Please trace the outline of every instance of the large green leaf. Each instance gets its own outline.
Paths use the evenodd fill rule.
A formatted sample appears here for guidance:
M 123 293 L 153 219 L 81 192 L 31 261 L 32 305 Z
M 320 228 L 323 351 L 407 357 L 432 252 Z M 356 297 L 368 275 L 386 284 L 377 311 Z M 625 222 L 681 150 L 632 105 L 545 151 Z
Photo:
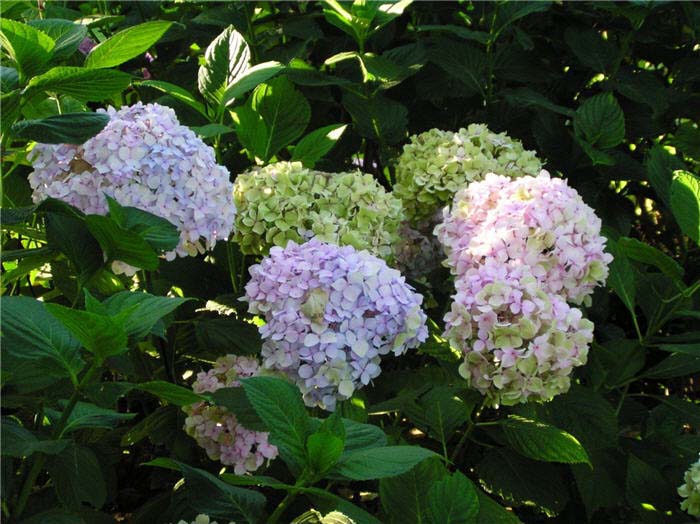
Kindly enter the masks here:
M 59 66 L 51 69 L 45 73 L 31 79 L 26 89 L 27 94 L 40 91 L 69 95 L 81 101 L 102 101 L 120 93 L 129 86 L 131 79 L 130 74 L 115 70 L 96 70 L 84 68 Z
M 586 66 L 592 69 L 597 73 L 603 73 L 613 66 L 618 60 L 619 51 L 613 42 L 609 39 L 603 39 L 599 32 L 591 29 L 577 29 L 573 27 L 568 27 L 564 34 L 564 39 L 566 43 L 572 50 L 578 59 Z
M 684 270 L 674 259 L 652 246 L 636 239 L 626 237 L 622 237 L 617 240 L 618 249 L 629 258 L 636 261 L 655 266 L 665 274 L 675 280 L 680 280 L 683 278 Z
M 266 431 L 267 427 L 253 407 L 244 389 L 239 387 L 227 387 L 219 389 L 210 395 L 214 404 L 225 408 L 236 416 L 237 421 L 246 428 L 255 431 Z
M 76 509 L 81 508 L 83 503 L 88 503 L 96 508 L 100 508 L 105 502 L 107 495 L 106 483 L 98 460 L 94 452 L 89 448 L 76 444 L 72 444 L 56 456 L 51 458 L 47 465 L 57 496 L 64 505 Z
M 445 446 L 457 428 L 468 420 L 471 407 L 464 403 L 455 393 L 455 389 L 448 386 L 436 386 L 415 401 L 405 402 L 404 411 L 413 422 Z
M 63 59 L 72 55 L 78 48 L 81 43 L 87 35 L 88 31 L 86 25 L 77 24 L 68 20 L 55 18 L 51 19 L 42 19 L 29 21 L 29 25 L 44 32 L 55 41 L 55 46 L 53 50 L 53 59 Z
M 268 160 L 284 147 L 292 143 L 301 136 L 308 125 L 311 113 L 309 104 L 303 96 L 286 77 L 279 77 L 257 87 L 253 93 L 251 100 L 251 108 L 261 116 L 266 126 L 267 136 L 263 150 L 256 152 L 256 156 L 260 156 L 263 160 Z
M 270 432 L 270 442 L 278 447 L 280 455 L 294 473 L 298 474 L 303 468 L 307 461 L 305 445 L 310 431 L 311 420 L 306 411 L 299 390 L 293 385 L 281 379 L 261 376 L 248 378 L 241 381 L 249 401 Z
M 438 459 L 430 459 L 422 462 L 403 474 L 389 478 L 380 479 L 379 487 L 380 499 L 386 515 L 391 524 L 422 524 L 428 522 L 429 509 L 428 504 L 428 488 L 436 482 L 446 477 L 448 472 Z
M 231 84 L 226 89 L 222 97 L 221 104 L 227 107 L 242 95 L 268 80 L 286 68 L 280 62 L 272 61 L 268 61 L 251 67 Z
M 294 148 L 292 155 L 292 160 L 301 162 L 306 167 L 310 168 L 314 167 L 315 163 L 328 153 L 341 137 L 347 127 L 347 124 L 333 124 L 315 130 L 310 133 L 300 140 Z
M 657 379 L 666 379 L 670 378 L 695 375 L 700 371 L 700 356 L 681 353 L 676 353 L 667 357 L 656 365 L 649 369 L 643 374 L 647 377 Z
M 342 101 L 343 105 L 352 116 L 356 131 L 363 136 L 377 141 L 381 144 L 394 144 L 404 139 L 408 122 L 408 109 L 402 104 L 378 94 L 372 97 L 364 97 L 351 92 L 345 92 Z
M 136 85 L 150 87 L 158 90 L 167 94 L 191 107 L 204 116 L 207 116 L 207 114 L 205 106 L 195 98 L 193 94 L 181 87 L 168 82 L 156 80 L 146 80 L 136 83 Z
M 262 344 L 257 328 L 253 325 L 231 316 L 198 320 L 195 325 L 195 330 L 197 341 L 201 348 L 219 352 L 224 352 L 242 355 L 254 355 L 259 354 Z
M 110 261 L 121 261 L 135 267 L 148 270 L 154 270 L 158 267 L 159 259 L 153 248 L 139 235 L 120 226 L 116 221 L 109 217 L 97 215 L 88 215 L 85 219 L 88 229 L 97 240 Z
M 171 312 L 190 299 L 174 297 L 156 296 L 141 292 L 122 291 L 111 296 L 102 303 L 107 314 L 114 316 L 128 309 L 131 313 L 124 319 L 124 327 L 126 334 L 138 340 L 146 336 L 160 319 Z
M 625 469 L 624 456 L 616 450 L 595 451 L 591 455 L 592 467 L 584 464 L 572 465 L 572 470 L 580 496 L 585 506 L 590 521 L 596 510 L 600 508 L 617 506 L 624 495 L 624 481 Z
M 331 478 L 341 478 L 353 480 L 366 480 L 390 477 L 402 474 L 411 469 L 417 464 L 430 457 L 437 456 L 430 450 L 416 446 L 386 446 L 359 450 L 344 454 L 330 473 Z
M 521 522 L 513 512 L 507 510 L 488 496 L 481 490 L 477 490 L 477 492 L 479 503 L 479 512 L 477 520 L 477 524 L 521 524 Z
M 589 144 L 598 148 L 609 149 L 619 144 L 625 137 L 625 124 L 624 115 L 617 101 L 611 93 L 601 93 L 586 100 L 577 110 L 573 120 L 576 136 L 584 140 Z
M 476 524 L 480 506 L 477 491 L 473 483 L 458 470 L 450 476 L 433 483 L 428 492 L 428 513 L 433 524 Z
M 27 365 L 38 370 L 39 374 L 45 374 L 44 381 L 49 377 L 48 384 L 59 378 L 70 377 L 75 382 L 78 373 L 84 365 L 79 353 L 80 344 L 64 326 L 45 309 L 45 304 L 29 297 L 1 297 L 0 306 L 2 313 L 2 333 L 3 369 L 16 373 L 18 365 Z
M 8 417 L 3 417 L 0 426 L 2 433 L 0 443 L 3 456 L 18 457 L 16 458 L 28 457 L 37 452 L 52 455 L 60 453 L 71 442 L 68 440 L 39 440 L 32 432 L 21 426 L 16 422 Z
M 237 136 L 241 144 L 248 152 L 250 157 L 262 159 L 268 143 L 269 133 L 266 125 L 261 115 L 246 104 L 235 108 L 231 113 Z
M 79 282 L 84 285 L 103 265 L 103 256 L 99 245 L 95 238 L 90 234 L 85 224 L 84 220 L 58 213 L 46 213 L 46 233 L 49 246 L 62 252 L 75 267 Z
M 643 505 L 652 506 L 656 511 L 672 509 L 677 505 L 676 498 L 675 485 L 671 485 L 658 468 L 642 460 L 630 452 L 628 456 L 626 483 L 626 500 L 640 511 Z
M 162 217 L 153 214 L 134 207 L 122 206 L 113 198 L 106 196 L 109 209 L 110 216 L 119 226 L 137 234 L 149 244 L 153 249 L 161 251 L 169 251 L 175 249 L 180 240 L 180 236 L 177 226 Z
M 55 45 L 55 41 L 45 33 L 31 26 L 3 17 L 0 21 L 0 45 L 14 62 L 19 73 L 21 83 L 25 82 L 31 77 L 41 72 L 47 62 L 51 59 Z
M 687 171 L 678 170 L 674 173 L 674 177 L 670 189 L 670 198 L 671 208 L 676 219 L 684 234 L 688 235 L 694 242 L 700 244 L 700 178 Z
M 587 463 L 589 459 L 585 450 L 574 436 L 556 427 L 515 415 L 510 415 L 499 424 L 510 447 L 528 458 L 551 462 L 576 463 Z
M 137 413 L 122 413 L 109 409 L 102 408 L 93 404 L 84 402 L 77 402 L 70 414 L 61 433 L 61 436 L 83 429 L 94 428 L 112 429 L 124 421 L 133 419 Z M 54 410 L 47 409 L 47 413 L 54 423 L 60 418 L 61 413 Z M 61 403 L 65 408 L 65 402 Z
M 61 144 L 59 143 L 81 144 L 101 131 L 109 121 L 109 117 L 105 114 L 86 112 L 82 113 L 70 113 L 52 116 L 37 120 L 24 120 L 12 125 L 12 133 L 17 137 L 44 143 Z
M 683 169 L 684 165 L 682 161 L 672 155 L 663 147 L 657 144 L 652 147 L 647 153 L 644 160 L 647 176 L 654 190 L 663 202 L 670 208 L 670 193 L 674 170 Z
M 194 392 L 188 388 L 164 381 L 151 381 L 134 385 L 135 389 L 150 393 L 169 403 L 179 406 L 185 406 L 207 399 L 204 397 Z
M 221 106 L 225 91 L 249 70 L 250 52 L 248 46 L 242 36 L 233 26 L 229 26 L 211 42 L 205 53 L 205 63 L 200 66 L 198 74 L 198 85 L 200 93 L 217 106 Z
M 124 29 L 93 48 L 87 57 L 85 63 L 86 68 L 110 68 L 121 64 L 144 53 L 160 39 L 171 26 L 173 22 L 163 21 L 151 21 Z
M 636 291 L 636 286 L 634 269 L 624 252 L 617 247 L 617 243 L 611 239 L 608 239 L 607 248 L 612 254 L 614 258 L 609 267 L 608 285 L 618 296 L 633 315 L 634 315 Z

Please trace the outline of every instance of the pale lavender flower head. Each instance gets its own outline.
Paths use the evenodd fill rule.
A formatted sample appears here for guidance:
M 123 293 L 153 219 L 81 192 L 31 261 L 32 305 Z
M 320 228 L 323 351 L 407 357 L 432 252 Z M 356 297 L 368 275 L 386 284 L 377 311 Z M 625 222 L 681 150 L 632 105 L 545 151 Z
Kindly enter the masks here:
M 585 303 L 596 286 L 606 281 L 612 256 L 604 251 L 606 239 L 601 235 L 601 222 L 594 212 L 563 179 L 552 178 L 545 170 L 536 177 L 526 176 L 514 179 L 490 173 L 481 182 L 474 182 L 456 194 L 451 209 L 444 209 L 444 221 L 434 229 L 447 254 L 447 264 L 458 279 L 469 270 L 491 259 L 503 264 L 528 266 L 530 271 L 541 283 L 546 292 L 559 294 L 566 300 L 576 304 Z
M 268 442 L 268 433 L 250 430 L 239 424 L 234 413 L 230 413 L 226 408 L 209 404 L 205 401 L 183 407 L 188 416 L 185 421 L 185 431 L 194 438 L 212 460 L 219 460 L 222 464 L 233 467 L 235 474 L 240 475 L 257 470 L 265 461 L 275 459 L 278 454 L 277 448 Z M 261 370 L 259 363 L 256 359 L 243 356 L 227 355 L 216 360 L 215 366 L 210 371 L 197 373 L 197 379 L 193 384 L 193 390 L 197 393 L 212 393 L 223 388 L 240 387 L 239 379 L 259 375 Z
M 89 37 L 85 37 L 79 45 L 78 49 L 81 53 L 85 55 L 89 54 L 92 49 L 97 45 L 96 41 Z
M 574 367 L 585 364 L 593 332 L 593 324 L 582 316 L 581 310 L 569 306 L 559 295 L 545 292 L 526 266 L 504 265 L 493 258 L 483 264 L 470 268 L 456 281 L 457 293 L 453 298 L 451 310 L 445 317 L 445 336 L 452 346 L 463 353 L 465 359 L 458 370 L 471 386 L 486 395 L 487 405 L 510 405 L 531 400 L 549 400 L 555 395 L 566 392 L 570 386 L 570 375 Z
M 135 207 L 166 219 L 180 230 L 180 241 L 175 249 L 164 255 L 169 261 L 178 256 L 196 255 L 214 247 L 217 240 L 227 239 L 233 229 L 236 209 L 232 199 L 233 186 L 226 168 L 216 163 L 214 151 L 185 126 L 180 125 L 173 109 L 156 104 L 139 104 L 117 110 L 111 107 L 98 111 L 110 115 L 110 121 L 102 131 L 82 145 L 59 144 L 36 144 L 31 157 L 34 170 L 29 177 L 34 202 L 38 203 L 48 197 L 60 199 L 88 214 L 107 214 L 106 193 L 122 205 Z
M 269 255 L 261 263 L 250 268 L 251 281 L 246 285 L 246 299 L 249 303 L 249 312 L 264 316 L 266 324 L 259 328 L 264 341 L 262 352 L 264 367 L 283 372 L 297 383 L 307 405 L 333 410 L 337 400 L 349 399 L 355 390 L 364 386 L 380 374 L 381 356 L 392 352 L 397 356 L 417 346 L 427 338 L 426 317 L 421 308 L 422 297 L 413 290 L 397 270 L 389 268 L 384 261 L 365 251 L 358 251 L 350 246 L 341 247 L 313 239 L 300 245 L 290 241 L 285 248 L 272 247 Z

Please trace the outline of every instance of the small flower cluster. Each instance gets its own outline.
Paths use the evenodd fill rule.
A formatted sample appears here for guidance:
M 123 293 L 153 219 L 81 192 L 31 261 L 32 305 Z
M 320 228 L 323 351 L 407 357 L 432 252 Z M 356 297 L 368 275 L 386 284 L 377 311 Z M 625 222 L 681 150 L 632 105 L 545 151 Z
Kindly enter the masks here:
M 234 198 L 238 210 L 235 238 L 245 254 L 267 254 L 272 246 L 285 247 L 290 240 L 300 244 L 314 237 L 325 242 L 352 246 L 359 250 L 365 249 L 382 258 L 389 259 L 392 254 L 392 246 L 398 239 L 397 230 L 403 217 L 401 202 L 381 187 L 372 175 L 359 172 L 327 173 L 307 169 L 297 162 L 279 162 L 260 168 L 256 168 L 238 176 L 235 183 Z
M 278 452 L 277 448 L 268 442 L 268 433 L 249 430 L 238 423 L 235 415 L 223 407 L 211 405 L 204 401 L 182 408 L 188 415 L 185 422 L 185 432 L 194 438 L 212 460 L 220 460 L 222 464 L 234 467 L 235 474 L 240 475 L 257 470 L 266 459 L 270 460 L 276 458 Z M 240 383 L 238 379 L 257 375 L 261 372 L 259 363 L 256 359 L 243 356 L 227 355 L 216 360 L 216 366 L 206 372 L 199 372 L 192 388 L 197 393 L 212 393 L 222 388 L 239 387 Z
M 700 517 L 700 457 L 697 462 L 693 463 L 684 475 L 684 484 L 680 486 L 677 490 L 680 496 L 684 498 L 680 506 L 682 510 L 695 517 Z
M 580 309 L 570 307 L 559 295 L 545 293 L 535 277 L 523 266 L 507 267 L 492 259 L 480 266 L 470 269 L 456 281 L 457 294 L 453 298 L 451 310 L 445 317 L 447 337 L 453 347 L 462 349 L 466 358 L 459 370 L 472 386 L 486 396 L 495 404 L 509 405 L 530 400 L 546 400 L 569 389 L 572 368 L 586 363 L 589 344 L 593 335 L 593 324 L 582 316 Z
M 589 299 L 594 287 L 605 280 L 612 257 L 603 251 L 605 240 L 600 234 L 601 222 L 575 191 L 560 179 L 553 179 L 544 171 L 537 177 L 526 176 L 516 179 L 490 174 L 457 193 L 451 210 L 445 209 L 443 223 L 437 226 L 435 232 L 448 255 L 447 264 L 456 278 L 456 293 L 451 311 L 446 315 L 446 337 L 466 356 L 459 372 L 494 405 L 549 399 L 568 390 L 572 368 L 585 364 L 594 325 L 566 302 L 581 303 Z
M 397 356 L 427 339 L 426 317 L 421 308 L 422 297 L 415 293 L 398 271 L 388 267 L 385 262 L 366 251 L 358 251 L 350 246 L 341 247 L 314 239 L 301 245 L 291 241 L 286 248 L 274 247 L 261 263 L 250 268 L 251 279 L 245 289 L 250 313 L 263 315 L 267 323 L 259 329 L 264 341 L 262 350 L 263 366 L 283 372 L 295 381 L 302 392 L 307 405 L 333 410 L 337 400 L 349 399 L 355 390 L 364 386 L 380 374 L 380 357 L 392 352 Z
M 601 222 L 594 212 L 563 179 L 552 178 L 545 170 L 536 177 L 513 179 L 489 173 L 482 182 L 471 184 L 456 195 L 452 209 L 445 209 L 443 223 L 436 227 L 435 231 L 448 256 L 447 263 L 457 277 L 490 259 L 509 265 L 526 265 L 543 285 L 546 292 L 559 294 L 567 301 L 580 305 L 588 298 L 596 286 L 604 282 L 612 256 L 604 252 L 605 238 L 600 235 Z
M 410 143 L 405 145 L 396 167 L 396 183 L 393 189 L 394 194 L 403 201 L 406 217 L 414 224 L 431 217 L 435 212 L 451 201 L 455 193 L 472 182 L 481 180 L 487 173 L 493 172 L 512 177 L 537 174 L 543 167 L 535 152 L 524 150 L 520 142 L 509 137 L 504 133 L 492 133 L 485 124 L 472 124 L 455 132 L 433 129 L 410 138 Z
M 211 521 L 209 516 L 204 514 L 200 514 L 196 516 L 195 520 L 190 523 L 184 520 L 180 520 L 177 524 L 217 524 L 217 521 Z M 229 524 L 236 524 L 232 520 Z
M 111 119 L 103 130 L 80 146 L 67 144 L 36 144 L 32 161 L 34 170 L 29 177 L 35 203 L 49 197 L 62 200 L 89 214 L 106 214 L 108 210 L 104 194 L 108 195 L 124 206 L 132 206 L 164 218 L 177 226 L 180 232 L 180 241 L 176 249 L 165 254 L 167 259 L 201 253 L 214 246 L 217 240 L 226 239 L 232 231 L 236 211 L 231 199 L 232 186 L 227 169 L 216 162 L 213 149 L 205 144 L 188 127 L 180 125 L 173 110 L 160 104 L 138 104 L 118 110 L 110 107 L 105 111 Z

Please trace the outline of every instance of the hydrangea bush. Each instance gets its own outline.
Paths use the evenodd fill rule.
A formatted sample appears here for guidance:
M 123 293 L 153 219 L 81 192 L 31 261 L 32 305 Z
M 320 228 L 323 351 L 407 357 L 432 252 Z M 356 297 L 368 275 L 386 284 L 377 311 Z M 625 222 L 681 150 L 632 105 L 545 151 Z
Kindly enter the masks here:
M 534 151 L 525 150 L 520 142 L 511 138 L 505 133 L 493 133 L 485 124 L 471 124 L 466 128 L 461 128 L 456 132 L 433 129 L 410 137 L 410 143 L 406 144 L 396 166 L 396 183 L 393 190 L 396 196 L 402 200 L 408 220 L 414 224 L 431 217 L 438 210 L 450 202 L 455 194 L 472 182 L 481 180 L 487 173 L 496 173 L 509 177 L 517 177 L 525 175 L 535 175 L 542 169 L 542 164 Z
M 216 162 L 214 150 L 202 142 L 190 128 L 180 125 L 173 109 L 157 104 L 138 104 L 117 109 L 97 110 L 110 116 L 110 121 L 102 131 L 81 145 L 61 144 L 36 144 L 31 157 L 34 170 L 29 176 L 34 202 L 38 203 L 48 197 L 60 199 L 88 214 L 107 214 L 106 194 L 122 205 L 134 207 L 163 218 L 176 225 L 180 233 L 180 241 L 175 249 L 165 254 L 166 259 L 198 254 L 214 247 L 217 241 L 227 239 L 233 228 L 236 210 L 231 200 L 232 185 L 228 170 Z
M 272 246 L 285 247 L 289 240 L 301 243 L 314 237 L 325 242 L 352 246 L 359 250 L 366 249 L 385 260 L 392 256 L 392 247 L 398 240 L 397 230 L 403 217 L 401 203 L 393 194 L 387 193 L 372 175 L 359 172 L 329 173 L 308 169 L 298 162 L 277 162 L 261 168 L 256 168 L 238 176 L 235 183 L 234 198 L 238 212 L 234 239 L 240 244 L 242 252 L 249 254 L 267 254 Z
M 391 353 L 397 356 L 418 345 L 427 338 L 426 317 L 421 308 L 422 297 L 415 293 L 398 271 L 388 267 L 385 262 L 366 251 L 358 251 L 350 246 L 341 247 L 314 239 L 303 244 L 290 241 L 286 248 L 274 247 L 261 263 L 250 268 L 251 279 L 245 289 L 250 313 L 264 316 L 266 323 L 259 330 L 264 341 L 262 349 L 263 364 L 266 368 L 281 371 L 294 380 L 301 390 L 306 404 L 333 410 L 338 400 L 345 400 L 380 374 L 381 356 Z
M 228 466 L 233 466 L 233 471 L 240 475 L 255 471 L 262 466 L 265 461 L 275 459 L 278 454 L 277 448 L 268 442 L 268 433 L 249 430 L 239 423 L 235 414 L 230 412 L 226 408 L 203 401 L 183 408 L 187 416 L 185 423 L 185 432 L 194 438 L 212 460 L 217 460 Z M 259 363 L 256 359 L 243 356 L 227 355 L 217 359 L 214 367 L 205 372 L 199 372 L 192 388 L 197 393 L 212 393 L 220 389 L 240 387 L 239 379 L 258 375 L 261 371 Z

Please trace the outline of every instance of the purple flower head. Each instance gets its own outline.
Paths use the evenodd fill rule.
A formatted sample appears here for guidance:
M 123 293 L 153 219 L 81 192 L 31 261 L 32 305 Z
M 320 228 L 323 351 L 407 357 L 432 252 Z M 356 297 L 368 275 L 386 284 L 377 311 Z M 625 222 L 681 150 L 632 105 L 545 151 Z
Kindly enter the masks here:
M 525 264 L 547 292 L 559 294 L 566 300 L 579 305 L 587 300 L 595 287 L 605 281 L 612 256 L 604 252 L 605 238 L 600 235 L 601 221 L 564 179 L 553 178 L 544 170 L 536 177 L 526 176 L 514 179 L 490 173 L 480 182 L 474 182 L 456 194 L 451 209 L 444 209 L 444 222 L 435 228 L 435 233 L 443 244 L 447 257 L 447 264 L 457 278 L 488 260 L 516 266 Z
M 171 260 L 178 256 L 196 255 L 214 247 L 217 240 L 226 239 L 233 230 L 236 209 L 232 199 L 233 186 L 226 168 L 216 163 L 213 149 L 205 144 L 187 127 L 180 125 L 173 110 L 160 104 L 138 104 L 117 110 L 111 107 L 100 111 L 110 115 L 110 121 L 103 130 L 80 146 L 67 144 L 37 144 L 32 153 L 33 172 L 29 176 L 34 202 L 38 203 L 48 197 L 60 199 L 89 214 L 106 214 L 108 210 L 104 194 L 108 195 L 124 206 L 132 206 L 164 218 L 177 226 L 180 232 L 180 242 L 174 250 L 165 254 L 166 259 Z M 135 271 L 123 263 L 114 268 Z
M 250 313 L 263 315 L 267 323 L 259 329 L 264 341 L 262 352 L 264 367 L 284 372 L 298 384 L 307 405 L 333 410 L 337 400 L 349 399 L 355 390 L 364 386 L 380 374 L 381 356 L 391 353 L 398 355 L 417 346 L 427 338 L 426 317 L 421 308 L 422 297 L 415 293 L 398 271 L 388 267 L 385 262 L 366 251 L 358 251 L 350 246 L 341 247 L 314 239 L 300 245 L 290 241 L 285 248 L 272 247 L 269 255 L 260 263 L 250 268 L 251 279 L 245 289 Z
M 86 55 L 90 53 L 90 51 L 98 44 L 93 39 L 89 37 L 85 37 L 79 45 L 78 49 L 82 54 Z
M 185 421 L 185 431 L 194 438 L 212 460 L 218 460 L 224 465 L 233 466 L 235 474 L 240 475 L 256 471 L 266 460 L 271 460 L 277 457 L 279 450 L 268 442 L 268 433 L 249 430 L 238 423 L 235 414 L 222 407 L 210 405 L 204 401 L 182 408 L 188 416 Z M 227 355 L 217 359 L 215 367 L 206 372 L 198 372 L 197 379 L 193 384 L 193 390 L 197 393 L 212 393 L 222 388 L 241 387 L 238 379 L 260 374 L 261 369 L 257 359 L 243 356 Z

